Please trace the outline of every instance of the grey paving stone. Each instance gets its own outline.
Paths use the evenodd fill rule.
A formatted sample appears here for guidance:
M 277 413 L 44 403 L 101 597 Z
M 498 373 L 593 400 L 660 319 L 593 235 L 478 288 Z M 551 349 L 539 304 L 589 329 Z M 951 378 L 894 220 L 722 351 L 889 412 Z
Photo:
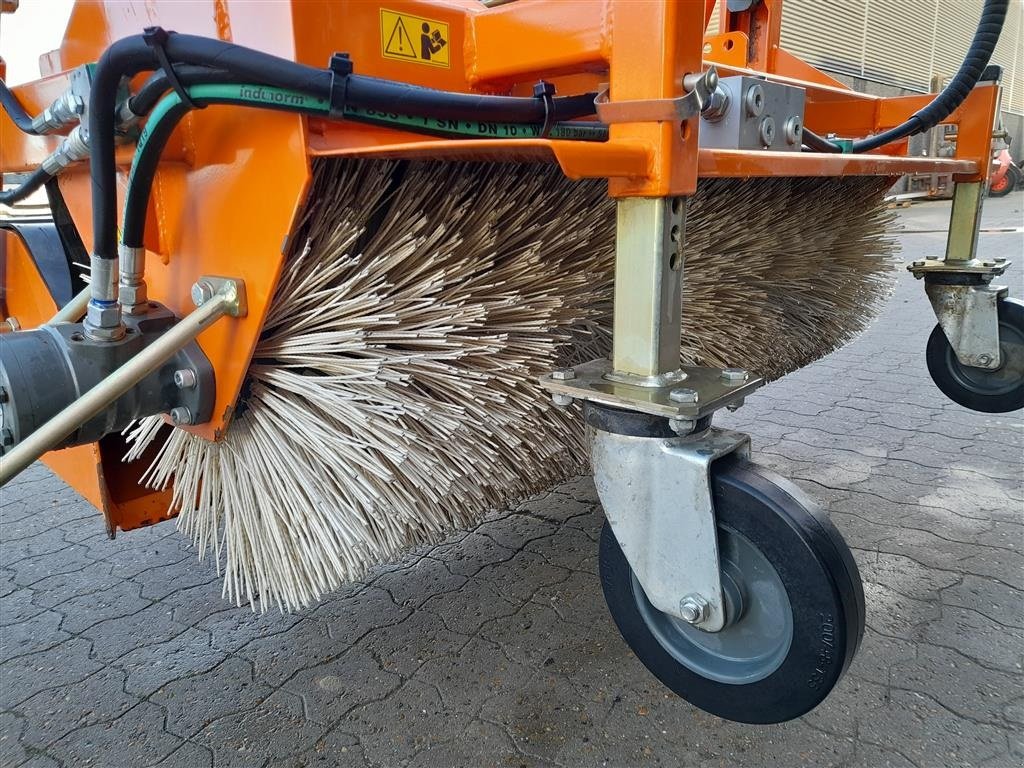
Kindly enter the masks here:
M 719 415 L 719 424 L 750 432 L 757 461 L 790 479 L 827 510 L 850 544 L 866 582 L 868 630 L 849 672 L 821 707 L 798 721 L 768 727 L 740 726 L 703 713 L 663 689 L 628 649 L 607 614 L 597 573 L 596 543 L 604 520 L 591 477 L 574 478 L 512 509 L 498 510 L 478 528 L 388 562 L 301 615 L 259 614 L 223 601 L 214 562 L 198 563 L 190 543 L 168 523 L 107 539 L 98 513 L 39 464 L 0 490 L 0 767 L 192 768 L 477 767 L 512 768 L 674 767 L 1015 768 L 1024 762 L 1024 424 L 1022 414 L 975 414 L 944 400 L 929 379 L 921 350 L 934 321 L 919 283 L 902 274 L 883 318 L 852 344 L 752 395 L 743 410 Z M 1022 197 L 988 202 L 985 216 L 1019 226 Z M 936 235 L 903 235 L 903 257 L 913 259 L 942 244 Z M 910 224 L 947 214 L 941 202 L 899 211 Z M 1020 249 L 1020 238 L 982 234 L 982 249 Z M 1019 263 L 1010 278 L 1021 284 Z

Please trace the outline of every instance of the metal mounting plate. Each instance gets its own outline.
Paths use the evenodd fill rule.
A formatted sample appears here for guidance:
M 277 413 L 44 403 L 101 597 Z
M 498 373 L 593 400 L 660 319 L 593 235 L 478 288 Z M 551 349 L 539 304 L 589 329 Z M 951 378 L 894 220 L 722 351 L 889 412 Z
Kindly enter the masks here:
M 721 580 L 716 523 L 710 481 L 710 465 L 714 460 L 735 452 L 749 457 L 749 436 L 740 433 L 712 428 L 704 432 L 686 437 L 666 439 L 620 435 L 593 429 L 591 453 L 595 484 L 607 518 L 626 558 L 651 603 L 659 610 L 685 620 L 680 605 L 687 596 L 700 595 L 708 605 L 705 617 L 694 625 L 711 633 L 723 629 L 726 614 Z
M 1001 276 L 1012 263 L 1008 260 L 1002 257 L 994 259 L 974 259 L 962 261 L 942 259 L 927 259 L 915 261 L 907 265 L 907 269 L 918 279 L 930 274 L 967 275 L 980 275 L 984 277 L 992 277 Z
M 609 379 L 613 373 L 611 362 L 606 359 L 598 359 L 572 368 L 573 378 L 557 379 L 552 373 L 540 377 L 540 385 L 551 393 L 668 418 L 697 420 L 731 404 L 737 404 L 762 384 L 764 379 L 748 374 L 746 378 L 738 381 L 728 381 L 724 377 L 726 369 L 684 366 L 680 369 L 684 376 L 674 377 L 672 382 L 661 386 L 643 386 Z M 682 387 L 696 392 L 695 402 L 683 403 L 671 399 L 671 392 Z

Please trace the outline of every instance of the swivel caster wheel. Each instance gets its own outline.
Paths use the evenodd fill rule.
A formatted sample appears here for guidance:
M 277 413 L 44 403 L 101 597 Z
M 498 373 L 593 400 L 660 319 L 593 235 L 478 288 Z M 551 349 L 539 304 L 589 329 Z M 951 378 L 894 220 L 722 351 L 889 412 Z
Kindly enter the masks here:
M 967 408 L 984 413 L 1004 413 L 1024 407 L 1024 304 L 1014 299 L 1001 299 L 998 304 L 998 313 L 1001 362 L 1000 367 L 991 370 L 962 365 L 958 360 L 941 327 L 937 324 L 929 338 L 926 349 L 926 360 L 929 372 L 936 386 L 953 401 Z
M 707 632 L 652 607 L 631 569 L 608 523 L 604 525 L 600 544 L 600 573 L 606 601 L 621 634 L 636 655 L 661 682 L 690 703 L 721 718 L 747 723 L 779 723 L 807 713 L 825 698 L 848 667 L 861 641 L 865 623 L 865 605 L 859 573 L 849 549 L 830 521 L 792 485 L 765 470 L 736 456 L 712 464 L 712 483 L 727 621 L 721 632 Z

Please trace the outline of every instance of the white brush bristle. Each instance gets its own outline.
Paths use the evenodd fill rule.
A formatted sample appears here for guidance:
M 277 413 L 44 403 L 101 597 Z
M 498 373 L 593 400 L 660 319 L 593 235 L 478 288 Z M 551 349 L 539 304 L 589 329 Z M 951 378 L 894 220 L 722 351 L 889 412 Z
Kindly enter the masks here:
M 238 413 L 224 439 L 216 444 L 162 426 L 161 416 L 143 420 L 128 435 L 133 460 L 153 441 L 165 440 L 143 480 L 156 488 L 172 484 L 180 529 L 225 567 L 225 595 L 258 608 L 298 609 L 408 548 L 477 522 L 487 511 L 543 489 L 586 466 L 579 414 L 554 408 L 536 381 L 549 370 L 609 354 L 615 215 L 602 182 L 569 182 L 555 166 L 322 160 L 315 166 L 315 186 L 257 347 Z M 892 265 L 882 201 L 886 179 L 704 181 L 688 207 L 684 300 L 683 362 L 743 366 L 773 378 L 820 357 L 861 331 L 890 292 Z

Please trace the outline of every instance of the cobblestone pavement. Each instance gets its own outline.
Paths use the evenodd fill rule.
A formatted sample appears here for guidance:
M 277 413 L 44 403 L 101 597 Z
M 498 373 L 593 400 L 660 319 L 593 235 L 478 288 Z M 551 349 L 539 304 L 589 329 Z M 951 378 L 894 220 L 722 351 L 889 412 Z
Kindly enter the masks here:
M 757 460 L 790 477 L 825 505 L 854 550 L 866 583 L 869 629 L 851 670 L 823 706 L 799 721 L 771 727 L 738 726 L 704 714 L 666 692 L 627 650 L 607 616 L 596 574 L 596 541 L 602 519 L 590 479 L 578 478 L 431 549 L 417 552 L 301 615 L 258 615 L 224 604 L 212 565 L 199 563 L 171 524 L 106 540 L 95 511 L 39 465 L 3 491 L 0 573 L 0 766 L 352 766 L 830 766 L 1018 766 L 1024 756 L 1022 493 L 1022 415 L 984 416 L 946 402 L 928 380 L 922 348 L 934 321 L 919 283 L 904 275 L 883 319 L 851 346 L 757 394 L 726 423 L 752 433 Z M 900 212 L 905 259 L 940 251 L 948 204 L 930 202 Z M 986 227 L 1021 227 L 1022 194 L 988 204 Z M 982 253 L 1021 258 L 1021 233 L 992 231 L 982 235 Z M 1009 281 L 1021 296 L 1020 264 Z

